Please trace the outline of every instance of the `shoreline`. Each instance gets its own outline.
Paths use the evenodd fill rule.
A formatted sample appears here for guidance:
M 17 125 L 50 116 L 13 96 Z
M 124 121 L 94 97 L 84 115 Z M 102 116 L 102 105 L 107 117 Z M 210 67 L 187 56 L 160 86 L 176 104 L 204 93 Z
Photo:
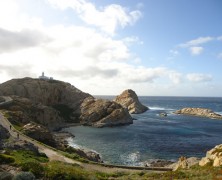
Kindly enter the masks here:
M 174 160 L 160 159 L 149 159 L 144 161 L 138 162 L 134 164 L 126 164 L 122 163 L 120 164 L 112 163 L 112 164 L 108 162 L 104 161 L 104 159 L 102 159 L 102 155 L 95 150 L 83 147 L 77 144 L 75 145 L 77 146 L 73 146 L 68 139 L 71 138 L 76 138 L 74 137 L 76 136 L 71 133 L 64 130 L 66 128 L 70 127 L 72 126 L 69 126 L 62 128 L 60 131 L 55 133 L 56 135 L 60 136 L 61 140 L 67 144 L 69 146 L 75 149 L 75 150 L 79 150 L 85 152 L 92 152 L 98 154 L 101 158 L 102 161 L 104 165 L 122 166 L 143 167 L 151 167 L 149 168 L 156 167 L 166 167 L 166 168 L 171 165 L 172 165 L 178 161 Z M 76 124 L 75 126 L 77 126 Z M 96 162 L 95 160 L 94 162 Z

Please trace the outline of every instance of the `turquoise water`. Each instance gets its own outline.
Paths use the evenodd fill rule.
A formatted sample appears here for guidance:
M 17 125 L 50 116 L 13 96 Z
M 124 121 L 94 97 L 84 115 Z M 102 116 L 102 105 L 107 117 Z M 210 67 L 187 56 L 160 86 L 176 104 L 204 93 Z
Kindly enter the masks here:
M 213 119 L 178 115 L 173 114 L 174 111 L 184 107 L 198 107 L 209 108 L 218 113 L 222 113 L 222 98 L 216 98 L 172 97 L 140 97 L 141 102 L 150 108 L 150 110 L 142 114 L 132 116 L 137 119 L 132 125 L 108 128 L 96 128 L 83 126 L 66 128 L 65 130 L 74 134 L 75 138 L 69 140 L 70 145 L 77 146 L 93 150 L 101 154 L 103 159 L 107 163 L 133 165 L 139 165 L 145 161 L 151 161 L 155 159 L 177 160 L 181 156 L 191 157 L 192 156 L 201 157 L 205 155 L 206 151 L 218 144 L 222 144 L 222 120 L 217 120 Z M 160 117 L 159 113 L 164 112 L 168 113 L 168 117 Z M 114 97 L 103 97 L 102 98 L 111 99 Z

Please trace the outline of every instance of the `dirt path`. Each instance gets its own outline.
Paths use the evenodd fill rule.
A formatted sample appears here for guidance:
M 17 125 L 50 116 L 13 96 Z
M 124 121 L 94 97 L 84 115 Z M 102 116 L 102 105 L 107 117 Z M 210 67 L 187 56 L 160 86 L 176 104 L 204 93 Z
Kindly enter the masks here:
M 0 124 L 4 127 L 9 131 L 11 136 L 15 138 L 18 138 L 19 135 L 19 139 L 29 142 L 33 144 L 37 147 L 38 147 L 39 151 L 45 153 L 47 157 L 48 157 L 50 161 L 55 160 L 64 162 L 68 163 L 77 164 L 89 171 L 97 171 L 109 173 L 117 172 L 126 172 L 130 173 L 135 172 L 140 172 L 145 170 L 148 172 L 168 171 L 171 169 L 163 168 L 157 168 L 137 167 L 118 166 L 112 165 L 107 165 L 108 167 L 105 165 L 89 164 L 80 162 L 66 157 L 57 151 L 57 150 L 50 147 L 42 144 L 35 140 L 29 137 L 22 134 L 13 127 L 6 117 L 4 117 L 4 115 L 0 110 Z M 13 99 L 9 98 L 7 100 L 11 101 Z

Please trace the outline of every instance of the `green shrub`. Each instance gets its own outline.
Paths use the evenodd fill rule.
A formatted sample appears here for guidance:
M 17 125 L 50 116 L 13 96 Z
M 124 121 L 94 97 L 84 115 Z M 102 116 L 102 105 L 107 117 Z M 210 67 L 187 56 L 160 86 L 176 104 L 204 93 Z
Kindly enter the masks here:
M 52 162 L 49 162 L 47 168 L 46 167 L 46 172 L 45 174 L 46 178 L 50 179 L 63 180 L 76 180 L 74 179 L 81 180 L 88 180 L 93 178 L 94 176 L 93 174 L 89 174 L 89 172 L 87 172 L 83 169 L 77 165 L 73 165 L 60 162 L 56 161 Z
M 12 155 L 15 159 L 16 160 L 16 164 L 18 164 L 18 165 L 27 161 L 30 161 L 35 160 L 39 162 L 46 163 L 44 162 L 48 162 L 48 159 L 45 154 L 38 154 L 32 151 L 22 150 L 18 150 L 20 151 L 12 151 L 11 153 L 11 157 Z
M 24 162 L 20 164 L 21 168 L 23 171 L 27 171 L 32 172 L 37 178 L 38 176 L 38 178 L 43 176 L 44 174 L 44 169 L 43 164 L 42 166 L 39 162 L 35 161 L 27 161 L 25 162 Z
M 12 156 L 4 154 L 0 154 L 0 163 L 3 164 L 9 164 L 14 162 L 15 160 Z
M 35 180 L 36 179 L 34 175 L 30 172 L 21 172 L 19 173 L 15 176 L 14 176 L 13 180 Z

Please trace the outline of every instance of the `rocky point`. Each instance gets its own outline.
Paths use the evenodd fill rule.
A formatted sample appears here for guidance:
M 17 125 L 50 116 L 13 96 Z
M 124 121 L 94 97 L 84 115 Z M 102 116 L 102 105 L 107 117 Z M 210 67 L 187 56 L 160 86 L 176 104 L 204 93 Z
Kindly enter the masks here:
M 144 112 L 148 110 L 149 109 L 148 107 L 141 104 L 138 98 L 138 97 L 134 91 L 130 89 L 123 91 L 120 95 L 115 98 L 114 101 L 120 104 L 124 107 L 128 109 L 129 113 L 134 114 L 139 114 Z

